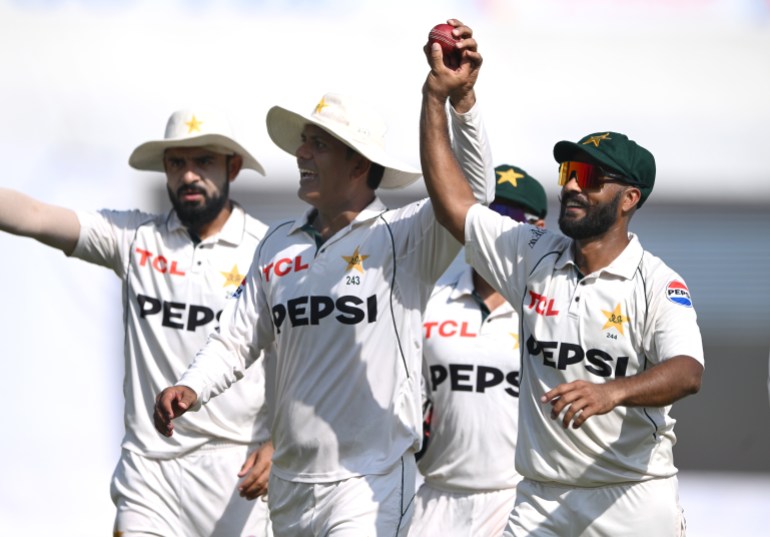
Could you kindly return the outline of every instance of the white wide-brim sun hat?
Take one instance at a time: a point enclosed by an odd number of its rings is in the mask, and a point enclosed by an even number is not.
[[[240,155],[243,160],[243,168],[252,169],[264,176],[265,172],[262,166],[250,152],[233,139],[233,131],[229,122],[223,114],[214,110],[192,109],[182,109],[174,112],[169,118],[163,139],[148,141],[135,148],[129,158],[129,165],[139,170],[164,172],[163,158],[165,150],[169,148],[186,147],[203,147],[216,152],[228,154],[232,153]]]
[[[268,111],[266,119],[268,134],[277,146],[293,156],[302,143],[301,134],[307,124],[312,124],[326,131],[371,161],[385,167],[380,186],[387,189],[403,188],[414,182],[422,175],[420,170],[398,160],[385,151],[385,135],[387,126],[380,116],[370,107],[345,96],[335,93],[327,93],[315,107],[310,115],[303,115],[275,105]]]

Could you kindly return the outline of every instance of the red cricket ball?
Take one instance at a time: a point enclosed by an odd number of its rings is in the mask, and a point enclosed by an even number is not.
[[[445,23],[434,26],[429,33],[429,46],[436,42],[441,45],[444,63],[448,67],[454,69],[458,67],[460,63],[461,51],[454,46],[459,39],[452,34],[453,26]]]

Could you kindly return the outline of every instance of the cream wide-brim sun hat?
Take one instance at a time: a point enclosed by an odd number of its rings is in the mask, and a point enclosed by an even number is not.
[[[144,143],[135,148],[129,158],[129,165],[138,170],[164,172],[163,158],[165,150],[170,148],[203,147],[215,152],[227,154],[239,154],[243,160],[243,168],[251,169],[264,176],[265,172],[262,166],[250,152],[233,139],[233,131],[229,122],[225,116],[217,111],[198,109],[182,109],[174,112],[168,120],[163,140],[153,140]]]
[[[345,96],[335,93],[327,93],[315,107],[310,115],[303,115],[275,105],[268,111],[266,119],[268,134],[277,146],[293,156],[302,143],[301,134],[307,124],[312,124],[326,131],[371,161],[384,167],[384,173],[380,184],[381,188],[392,189],[403,188],[417,180],[422,174],[420,170],[398,160],[385,151],[385,135],[387,127],[384,121],[372,108]]]

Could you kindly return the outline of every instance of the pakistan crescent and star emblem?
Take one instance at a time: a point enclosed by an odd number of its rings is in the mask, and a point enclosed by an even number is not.
[[[514,341],[514,345],[513,350],[515,350],[519,348],[519,335],[515,333],[509,333],[512,337]]]
[[[200,132],[200,126],[202,125],[202,121],[200,121],[193,115],[189,121],[185,122],[188,128],[188,134],[195,132]]]
[[[315,114],[320,114],[324,108],[328,106],[329,105],[325,102],[325,98],[322,98],[320,102],[316,105],[315,110]]]
[[[508,169],[508,170],[496,172],[499,177],[497,183],[502,184],[506,182],[510,183],[513,187],[517,187],[517,180],[524,178],[524,174],[518,173],[512,169]]]
[[[623,323],[629,323],[630,319],[622,314],[620,304],[618,304],[612,312],[604,310],[602,310],[603,314],[607,317],[607,321],[601,329],[604,330],[614,327],[619,331],[621,335],[624,335]]]
[[[369,256],[365,255],[359,253],[359,247],[356,247],[352,256],[341,256],[348,264],[345,270],[348,271],[355,269],[362,273],[364,272],[363,263]]]
[[[239,286],[242,282],[245,276],[239,273],[236,263],[229,272],[220,272],[225,278],[225,282],[223,287],[232,286]]]
[[[605,140],[610,140],[609,133],[604,133],[606,134],[591,136],[590,138],[583,142],[583,145],[592,144],[597,148],[601,142]]]

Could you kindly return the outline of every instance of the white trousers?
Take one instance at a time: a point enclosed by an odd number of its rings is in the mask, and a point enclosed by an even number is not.
[[[113,476],[111,490],[113,501],[117,509],[113,535],[124,537],[272,537],[266,501],[262,497],[252,501],[240,497],[237,489],[240,479],[237,475],[249,452],[249,446],[230,444],[216,444],[173,459],[150,459],[124,449]]]
[[[492,491],[465,493],[443,491],[431,487],[428,483],[424,483],[417,492],[414,513],[409,532],[409,537],[488,537],[501,535],[505,527],[516,498],[516,489],[512,488]]]
[[[278,537],[405,537],[412,514],[416,468],[414,456],[407,453],[388,473],[381,475],[366,475],[329,483],[310,483],[286,481],[271,473],[269,485],[269,504],[274,533]]]
[[[685,521],[678,497],[678,479],[674,477],[591,488],[571,487],[536,482],[526,479],[518,484],[517,498],[504,535],[510,537],[685,537]]]

